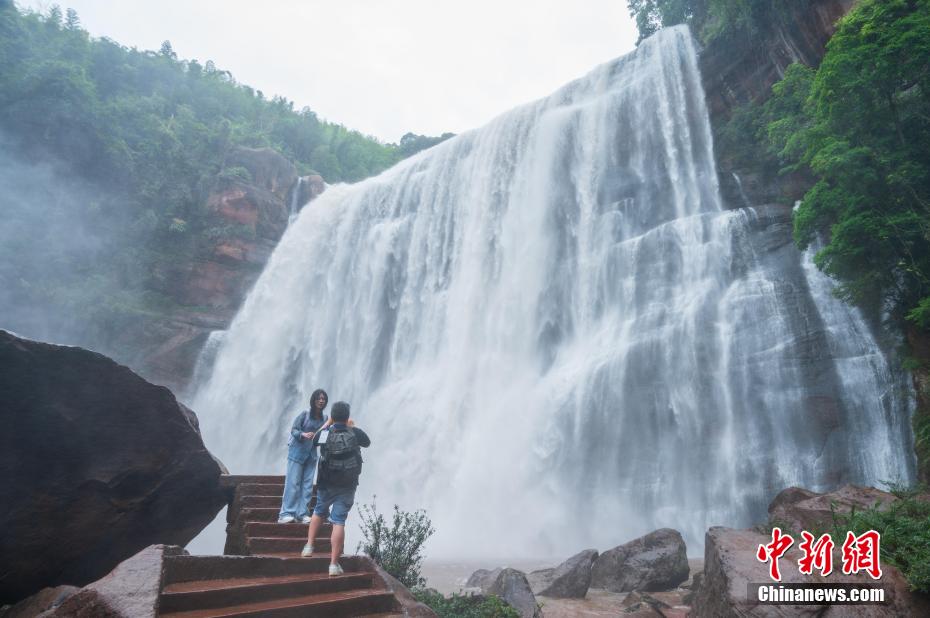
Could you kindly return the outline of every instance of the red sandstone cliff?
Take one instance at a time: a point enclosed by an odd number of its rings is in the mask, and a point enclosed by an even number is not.
[[[153,287],[175,302],[175,307],[166,314],[143,319],[119,336],[118,347],[136,351],[128,362],[148,379],[168,386],[177,392],[183,392],[192,376],[198,356],[211,331],[226,328],[248,293],[287,226],[292,209],[318,196],[325,187],[323,179],[317,175],[299,178],[293,164],[275,150],[238,148],[226,160],[226,168],[243,168],[248,174],[224,179],[206,199],[208,233],[201,235],[192,257],[159,266],[151,277]]]

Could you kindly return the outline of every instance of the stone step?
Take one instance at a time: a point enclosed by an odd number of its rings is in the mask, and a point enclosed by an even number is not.
[[[313,618],[317,617],[336,618],[366,615],[397,611],[397,603],[391,593],[385,590],[369,589],[352,590],[301,596],[250,603],[239,604],[226,607],[175,612],[159,613],[164,618],[221,618],[244,617],[294,618]]]
[[[307,538],[309,525],[298,523],[281,524],[274,522],[254,522],[249,522],[244,525],[244,533],[250,537],[268,537]],[[332,525],[325,522],[321,525],[317,535],[318,538],[329,538],[332,531]]]
[[[300,538],[274,537],[249,537],[246,542],[250,555],[279,554],[288,554],[299,555],[307,541],[306,537]],[[331,546],[329,536],[321,538],[319,537],[314,540],[314,547],[315,553],[326,553],[331,550]]]
[[[167,585],[161,593],[159,606],[162,613],[219,608],[250,603],[350,590],[372,588],[373,573],[348,573],[338,576],[330,576],[325,572],[271,577],[202,580],[176,583]]]
[[[324,554],[304,559],[292,554],[277,556],[172,556],[165,559],[165,586],[181,582],[262,577],[275,577],[314,573],[327,573],[330,558]],[[370,568],[365,560],[355,556],[345,556],[339,561],[346,573],[370,572]]]
[[[240,521],[247,522],[277,522],[280,511],[280,504],[276,507],[254,507],[242,508],[237,511],[233,509],[228,509],[227,521],[232,522],[237,512]]]
[[[282,499],[280,495],[274,496],[243,496],[238,499],[238,506],[241,508],[281,508]]]
[[[283,485],[285,477],[282,475],[222,475],[220,478],[221,487],[234,488],[238,485],[247,483],[260,484],[278,484]]]
[[[246,483],[238,485],[239,496],[283,496],[284,488],[284,484],[269,484]]]

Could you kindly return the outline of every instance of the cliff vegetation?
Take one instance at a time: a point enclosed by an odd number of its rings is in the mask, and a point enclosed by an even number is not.
[[[45,14],[18,9],[10,0],[0,0],[0,192],[5,205],[0,232],[0,312],[5,315],[4,326],[32,336],[102,349],[126,362],[126,355],[103,342],[142,316],[175,315],[179,309],[171,274],[223,239],[254,242],[255,226],[219,221],[207,203],[209,197],[230,187],[252,183],[251,173],[234,155],[244,149],[270,149],[282,154],[301,176],[319,174],[329,182],[360,180],[450,136],[432,137],[408,134],[397,144],[387,144],[318,117],[310,108],[296,109],[292,101],[267,95],[239,82],[212,61],[181,60],[167,40],[157,52],[129,48],[107,38],[92,38],[81,26],[78,13],[53,5]],[[287,186],[272,191],[285,196]]]

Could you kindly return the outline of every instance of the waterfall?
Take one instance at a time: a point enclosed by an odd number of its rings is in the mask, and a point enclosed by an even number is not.
[[[711,135],[693,40],[684,26],[663,30],[628,55],[605,64],[546,98],[505,113],[482,128],[461,134],[356,185],[336,185],[303,210],[289,228],[219,347],[213,369],[193,400],[208,446],[236,473],[282,472],[288,426],[315,387],[327,388],[332,401],[348,400],[359,425],[372,436],[357,501],[426,509],[438,530],[428,549],[431,556],[563,557],[589,546],[604,550],[662,525],[680,529],[696,555],[708,525],[746,526],[764,518],[768,499],[790,483],[823,490],[842,482],[876,483],[888,478],[912,479],[906,381],[890,370],[869,329],[836,311],[822,275],[807,272],[798,251],[791,244],[772,245],[767,220],[750,208],[726,212],[719,196]]]
[[[299,212],[301,204],[299,203],[303,180],[303,177],[298,177],[296,184],[292,191],[290,202],[289,215],[289,223],[292,223],[296,218]]]

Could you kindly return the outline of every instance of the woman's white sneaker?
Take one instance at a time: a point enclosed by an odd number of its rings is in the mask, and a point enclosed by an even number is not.
[[[338,564],[329,564],[329,576],[335,576],[344,574],[342,567]]]
[[[314,549],[312,544],[308,543],[304,547],[301,553],[301,557],[310,557],[314,550]]]

